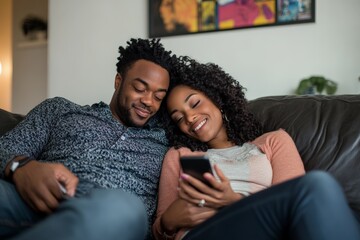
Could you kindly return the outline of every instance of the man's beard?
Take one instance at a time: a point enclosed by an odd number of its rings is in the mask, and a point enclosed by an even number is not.
[[[116,111],[118,115],[118,116],[125,126],[130,127],[142,127],[147,123],[150,118],[143,124],[137,124],[132,120],[131,115],[131,108],[126,108],[120,104],[119,105],[120,96],[120,92],[122,91],[119,91],[119,93],[117,97],[117,106]]]
[[[116,97],[117,107],[115,111],[117,112],[118,116],[124,125],[128,127],[142,127],[149,121],[151,117],[146,120],[147,121],[142,124],[136,124],[131,117],[131,108],[134,108],[134,103],[133,105],[132,103],[130,108],[127,108],[120,103],[119,99],[121,99],[121,93],[124,91],[123,86],[123,82],[120,87],[120,89]],[[150,110],[145,106],[141,106],[144,108]]]
[[[130,127],[138,127],[136,126],[135,125],[131,119],[130,114],[130,109],[127,109],[123,107],[119,106],[118,106],[117,110],[118,114],[118,116],[125,126]]]

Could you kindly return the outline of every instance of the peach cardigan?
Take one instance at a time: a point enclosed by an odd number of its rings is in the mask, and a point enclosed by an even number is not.
[[[263,135],[255,139],[252,143],[258,147],[261,152],[265,154],[271,166],[270,170],[272,178],[268,185],[273,185],[304,174],[305,172],[302,160],[292,139],[284,130],[280,129],[279,130],[263,134]],[[193,152],[186,148],[177,149],[171,148],[165,156],[163,163],[159,186],[159,194],[156,219],[153,225],[153,232],[156,240],[164,239],[163,232],[160,222],[162,215],[171,204],[174,201],[178,198],[177,191],[178,182],[181,171],[179,160],[180,156],[199,155],[204,155],[204,152]],[[253,171],[251,178],[258,179],[258,182],[265,182],[263,171]],[[176,240],[181,238],[187,229],[181,229],[175,236]],[[249,189],[253,189],[253,193],[260,190],[259,188],[252,188],[250,185]],[[258,168],[260,164],[255,164],[256,168]]]

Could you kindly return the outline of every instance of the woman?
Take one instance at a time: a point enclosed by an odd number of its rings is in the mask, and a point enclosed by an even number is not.
[[[164,160],[160,181],[158,206],[156,220],[153,226],[153,232],[156,239],[293,239],[360,239],[359,224],[347,204],[341,189],[335,180],[325,172],[315,172],[304,175],[305,171],[299,154],[291,137],[283,130],[262,134],[260,124],[248,110],[242,86],[215,64],[200,64],[193,60],[185,58],[185,67],[180,71],[181,83],[170,92],[167,102],[168,111],[173,123],[167,129],[170,143],[174,146],[167,154]],[[208,173],[203,174],[211,187],[180,171],[179,156],[206,155],[213,165],[215,177]]]

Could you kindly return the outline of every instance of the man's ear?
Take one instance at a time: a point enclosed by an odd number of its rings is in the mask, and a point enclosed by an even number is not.
[[[120,87],[122,79],[121,75],[118,73],[117,73],[115,77],[115,81],[114,86],[116,90]]]

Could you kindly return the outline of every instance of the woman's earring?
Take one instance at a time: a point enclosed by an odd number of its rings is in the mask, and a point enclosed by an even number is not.
[[[226,122],[230,122],[229,121],[226,115],[223,111],[224,110],[221,110],[222,116],[222,117]]]

